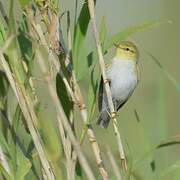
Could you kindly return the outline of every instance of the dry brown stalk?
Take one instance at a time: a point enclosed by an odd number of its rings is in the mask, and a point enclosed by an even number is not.
[[[62,78],[69,93],[72,99],[75,103],[76,105],[77,103],[83,120],[86,125],[87,123],[87,110],[85,105],[84,102],[82,94],[78,84],[76,80],[75,73],[72,71],[73,82],[74,86],[74,91],[73,91],[63,73],[60,69],[60,65],[58,64],[57,66],[57,60],[56,62],[55,58],[52,58],[53,63],[55,64],[56,70],[58,72],[59,72]],[[89,139],[90,144],[91,144],[96,161],[97,165],[99,169],[100,173],[104,180],[106,180],[108,179],[108,175],[106,170],[103,164],[100,151],[99,146],[97,142],[96,137],[93,130],[91,126],[89,126],[87,132]],[[41,29],[39,25],[37,25],[33,24],[33,25],[43,44],[47,49],[47,50],[49,49],[47,44],[46,41],[42,35],[43,34]],[[70,46],[71,48],[71,43],[70,36],[68,36],[69,48],[68,50],[65,50],[65,52],[69,52],[71,51]],[[68,54],[65,55],[67,56],[65,57],[70,58],[70,55]],[[70,60],[67,61],[70,62]]]
[[[108,180],[108,174],[104,166],[103,161],[101,157],[101,152],[98,144],[96,138],[95,134],[91,125],[88,125],[87,128],[87,133],[89,140],[90,144],[91,144],[96,161],[97,165],[99,169],[99,171],[103,179],[104,180]],[[82,118],[85,124],[87,125],[87,111],[86,106],[84,102],[84,99],[82,95],[81,90],[77,82],[75,74],[73,70],[72,71],[72,78],[73,84],[74,94],[72,97],[78,105],[81,115]],[[67,32],[68,36],[68,48],[66,56],[67,60],[68,58],[70,59],[65,61],[69,62],[72,62],[72,57],[70,54],[70,53],[72,50],[72,46],[70,28],[70,22],[69,13],[68,15],[68,28]],[[67,83],[67,89],[71,89]],[[70,94],[72,94],[72,91],[70,91]]]
[[[74,148],[75,149],[82,167],[87,176],[88,179],[91,180],[95,180],[95,178],[92,172],[84,155],[81,150],[80,146],[77,141],[75,137],[71,127],[67,118],[65,114],[61,104],[59,100],[52,80],[50,75],[49,74],[43,59],[42,56],[39,51],[36,52],[37,56],[40,67],[44,76],[43,76],[45,81],[47,84],[49,91],[51,97],[53,101],[56,108],[58,119],[57,117],[58,122],[58,126],[63,126],[67,133],[68,137],[69,137]],[[59,129],[60,131],[60,128]]]
[[[60,73],[60,74],[70,95],[75,104],[78,104],[79,109],[83,120],[86,125],[87,123],[87,110],[85,105],[84,102],[82,94],[78,84],[76,80],[75,74],[72,70],[72,75],[74,87],[74,92],[72,89],[64,75],[60,68],[60,65],[54,56],[52,55],[53,56],[51,59],[54,64],[55,69],[56,67],[56,72]],[[93,151],[96,161],[97,165],[99,169],[100,173],[104,180],[106,180],[108,179],[108,175],[106,170],[103,164],[102,157],[101,159],[101,154],[98,143],[97,142],[96,137],[93,130],[91,126],[89,126],[87,132],[88,138],[89,136],[89,141],[92,147]],[[47,50],[48,52],[50,48],[49,48],[47,43],[43,35],[42,29],[41,29],[40,25],[32,23],[33,26],[43,45],[43,46],[47,48]],[[65,51],[66,55],[66,58],[71,58],[70,57],[69,52],[71,51],[70,46],[71,48],[71,40],[69,35],[68,38],[68,51],[63,42],[63,47]],[[62,36],[61,35],[61,39],[64,43],[64,40]],[[71,62],[71,60],[69,59],[68,62]],[[60,24],[59,27],[60,29]]]
[[[59,126],[60,130],[60,133],[63,144],[63,146],[66,158],[66,163],[67,179],[70,180],[75,180],[75,167],[77,159],[77,155],[73,148],[72,144],[68,136],[65,136],[65,134],[63,126]],[[61,50],[59,36],[59,23],[57,14],[53,13],[50,22],[51,22],[49,25],[49,38],[52,50],[57,54],[62,53]],[[61,70],[60,69],[60,73],[65,85],[68,83],[68,82]],[[70,118],[71,118],[69,122],[70,122],[73,127],[73,118],[72,113],[71,111]],[[54,57],[52,53],[54,53],[53,52],[49,50],[49,53],[51,56],[50,60],[51,59],[55,58]],[[55,65],[55,60],[54,62],[54,67]],[[59,71],[57,70],[55,74]],[[57,118],[59,118],[58,116]]]
[[[103,180],[107,180],[108,178],[108,174],[104,166],[103,161],[101,157],[101,154],[99,146],[97,142],[95,134],[91,125],[87,125],[87,111],[82,94],[79,86],[76,79],[75,75],[76,74],[72,72],[74,88],[74,94],[70,93],[73,91],[71,89],[69,93],[73,96],[71,97],[76,101],[74,102],[78,105],[81,115],[81,116],[84,122],[87,126],[87,133],[89,141],[92,147],[93,151],[96,161],[100,173],[103,178]],[[66,84],[68,88],[66,89],[70,89],[72,88],[68,85],[70,84]]]
[[[13,76],[9,66],[4,57],[2,52],[0,50],[0,57],[3,68],[6,74],[10,84],[16,96],[20,106],[23,113],[33,140],[39,156],[43,169],[48,179],[49,180],[55,180],[55,178],[52,170],[50,165],[46,158],[45,153],[43,149],[43,147],[40,136],[37,129],[36,128],[37,119],[36,115],[34,111],[34,107],[32,102],[29,96],[26,92],[23,85],[20,83],[19,82],[15,75]]]
[[[111,113],[111,118],[112,116],[114,130],[118,145],[118,147],[120,155],[122,166],[126,173],[127,171],[127,164],[125,155],[124,151],[120,134],[117,127],[116,113],[114,107],[111,95],[111,93],[108,81],[105,70],[105,65],[103,56],[102,52],[102,48],[99,39],[99,34],[97,29],[96,22],[94,6],[94,0],[88,0],[88,6],[92,23],[93,33],[95,39],[97,51],[98,51],[99,64],[100,64],[101,71],[104,82],[105,90],[107,95],[108,103]]]

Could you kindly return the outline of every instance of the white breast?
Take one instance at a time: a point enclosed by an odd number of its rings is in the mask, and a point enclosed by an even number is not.
[[[132,94],[134,90],[137,85],[137,77],[135,73],[135,62],[131,60],[116,60],[114,59],[111,67],[108,71],[107,69],[107,76],[109,80],[110,78],[111,84],[111,88],[112,98],[120,101],[124,101]]]

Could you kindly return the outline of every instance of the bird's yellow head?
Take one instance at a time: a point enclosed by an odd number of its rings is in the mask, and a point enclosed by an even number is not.
[[[137,62],[139,58],[139,53],[137,47],[131,42],[127,41],[123,41],[118,44],[114,44],[116,48],[116,56],[118,59],[129,60],[135,60],[133,61]]]

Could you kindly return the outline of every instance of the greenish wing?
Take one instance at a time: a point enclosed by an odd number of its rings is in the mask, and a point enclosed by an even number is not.
[[[101,79],[99,87],[98,100],[98,106],[100,112],[102,108],[103,95],[104,87],[103,79],[101,75]],[[106,68],[106,70],[110,68],[111,68],[112,63],[110,62],[105,64]],[[110,82],[109,85],[111,86]]]
[[[99,87],[98,100],[98,106],[100,112],[102,109],[103,96],[104,88],[103,79],[101,75],[101,79]],[[124,100],[126,101],[119,103],[121,102],[117,103],[120,104],[116,106],[118,107],[116,107],[114,100],[113,103],[115,107],[117,112],[125,103],[126,103],[129,97],[128,96],[127,100]]]
[[[103,88],[104,84],[103,86],[103,79],[101,75],[101,79],[99,87],[98,98],[98,107],[100,112],[102,108],[103,95],[103,91],[104,87]]]

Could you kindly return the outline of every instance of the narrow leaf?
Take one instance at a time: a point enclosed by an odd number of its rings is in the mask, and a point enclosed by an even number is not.
[[[178,172],[180,171],[180,161],[177,161],[176,163],[170,166],[166,169],[160,174],[160,179],[163,179],[161,180],[165,179],[165,177],[173,173]]]
[[[2,23],[2,21],[0,21],[0,47],[2,47],[4,43],[5,39],[5,31],[4,27]]]
[[[98,83],[97,78],[95,81],[93,76],[94,74],[94,68],[91,73],[91,78],[89,86],[88,99],[88,121],[91,120],[91,119],[93,115],[95,110],[96,98],[97,91],[98,85]]]
[[[142,24],[143,25],[134,26],[126,29],[116,34],[109,38],[105,44],[105,47],[104,52],[108,51],[111,47],[112,48],[114,43],[118,43],[118,42],[126,39],[130,36],[138,32],[140,32],[148,30],[158,26],[162,24],[169,23],[171,22],[166,20],[164,21],[154,21]]]
[[[178,136],[174,136],[168,139],[163,141],[159,144],[157,145],[157,149],[164,147],[171,146],[171,145],[175,145],[179,144],[180,146],[180,135],[176,135]]]
[[[7,50],[7,55],[9,59],[9,63],[13,70],[16,74],[18,76],[18,80],[19,80],[23,83],[24,83],[26,76],[25,78],[25,74],[23,66],[20,58],[21,56],[19,46],[19,44],[17,40],[17,23],[15,19],[14,10],[14,3],[16,3],[12,0],[10,1],[9,16],[8,33],[8,35],[9,37],[14,36],[16,36],[15,37],[10,45]]]
[[[135,167],[140,163],[147,159],[148,157],[155,153],[155,151],[161,148],[168,147],[173,145],[177,145],[180,144],[180,135],[176,135],[178,136],[169,137],[171,138],[164,140],[157,144],[152,146],[150,150],[141,157],[142,158],[138,160],[134,163],[135,165]]]
[[[58,74],[56,78],[56,85],[57,89],[56,87],[58,97],[62,104],[64,109],[64,111],[67,117],[71,116],[70,115],[71,110],[72,112],[73,106],[73,105],[70,99],[69,98],[65,85],[60,75]]]
[[[23,153],[20,149],[21,148],[17,147],[17,155],[16,153],[17,159],[17,168],[16,175],[16,179],[21,180],[23,180],[26,175],[30,170],[31,166],[31,162],[25,157]]]
[[[155,63],[161,70],[164,74],[170,81],[178,91],[179,93],[180,91],[180,83],[178,83],[174,77],[164,68],[156,57],[155,57],[150,53],[146,51],[145,51],[151,58]]]
[[[6,141],[6,140],[3,135],[1,131],[0,134],[0,146],[2,147],[3,151],[3,153],[4,151],[6,155],[12,158],[13,158],[13,154],[10,147]]]
[[[84,63],[85,59],[82,60],[81,56],[80,56],[83,51],[84,51],[83,47],[87,32],[88,28],[89,20],[90,22],[90,17],[88,8],[88,4],[85,0],[76,24],[75,27],[74,34],[73,49],[72,54],[73,52],[74,66],[74,67],[78,80],[80,75],[79,71],[82,67],[82,63]]]
[[[6,179],[7,180],[13,180],[13,176],[12,178],[10,175],[6,170],[0,162],[0,172]]]

